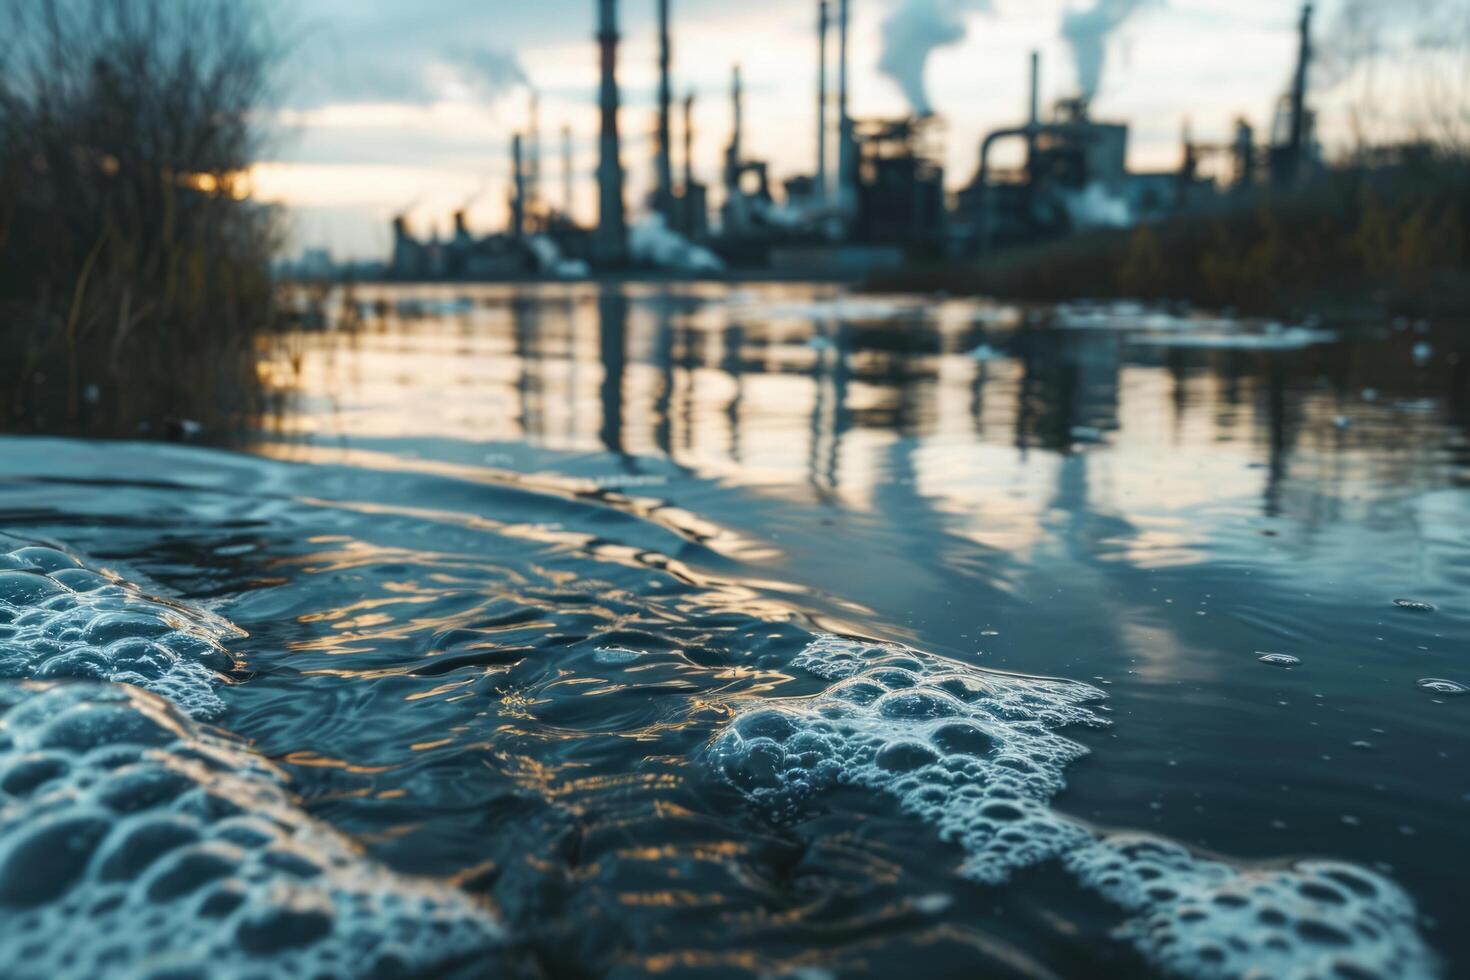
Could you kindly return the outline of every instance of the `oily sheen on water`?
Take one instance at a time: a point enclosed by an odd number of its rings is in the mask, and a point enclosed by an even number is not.
[[[903,647],[822,635],[805,649],[793,665],[833,683],[813,698],[745,710],[716,738],[711,752],[717,769],[770,819],[796,821],[813,795],[840,782],[890,794],[909,812],[935,825],[942,837],[959,843],[969,856],[961,872],[982,883],[998,884],[1016,869],[1053,858],[1131,916],[1119,933],[1164,972],[1198,978],[1416,978],[1436,975],[1435,962],[1416,930],[1414,905],[1397,885],[1363,868],[1331,862],[1302,862],[1287,868],[1250,868],[1200,857],[1172,841],[1144,835],[1102,835],[1050,807],[1064,783],[1064,770],[1087,750],[1059,732],[1065,727],[1104,725],[1094,706],[1102,692],[1074,682],[994,674]]]
[[[492,970],[505,938],[496,917],[455,888],[395,874],[363,856],[352,842],[304,813],[292,800],[280,771],[227,736],[199,726],[223,708],[214,688],[234,663],[220,642],[238,632],[218,618],[154,596],[57,549],[0,537],[0,635],[0,908],[0,975],[19,978],[86,978],[123,973],[132,976],[401,976],[468,962]]]

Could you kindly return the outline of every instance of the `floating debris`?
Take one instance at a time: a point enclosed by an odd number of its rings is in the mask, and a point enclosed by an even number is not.
[[[644,656],[642,652],[621,647],[598,647],[594,653],[594,659],[596,663],[604,665],[620,665],[633,662]]]
[[[1470,689],[1464,685],[1451,680],[1434,678],[1423,678],[1416,683],[1418,687],[1433,693],[1451,696],[1456,696],[1470,693]]]
[[[1393,600],[1393,604],[1398,607],[1407,610],[1415,612],[1434,612],[1437,608],[1434,604],[1424,601],[1406,598],[1398,598]]]
[[[1299,665],[1301,662],[1300,658],[1287,654],[1263,652],[1257,650],[1258,656],[1258,661],[1270,665],[1287,667]]]

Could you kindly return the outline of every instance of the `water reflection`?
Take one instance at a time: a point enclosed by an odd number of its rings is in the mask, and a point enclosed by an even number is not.
[[[1072,769],[1059,809],[1098,828],[1141,829],[1236,858],[1273,861],[1314,853],[1391,871],[1433,918],[1452,915],[1461,889],[1453,861],[1465,813],[1463,707],[1415,682],[1462,676],[1470,625],[1470,399],[1457,334],[1391,325],[1296,348],[1291,332],[1126,311],[1022,310],[966,301],[858,299],[815,287],[577,286],[472,290],[394,289],[364,295],[358,329],[296,334],[264,368],[279,403],[246,454],[142,444],[21,443],[0,454],[0,523],[23,525],[140,570],[241,624],[246,672],[224,692],[230,728],[291,770],[306,806],[399,869],[444,876],[499,903],[551,973],[791,971],[805,967],[893,976],[923,955],[943,973],[993,966],[1001,976],[1142,975],[1127,949],[1106,940],[1118,916],[1043,867],[998,890],[956,876],[961,855],[887,797],[850,788],[822,796],[794,827],[760,820],[707,765],[710,739],[752,700],[802,697],[821,685],[793,661],[817,629],[903,641],[975,666],[1084,680],[1106,689],[1113,729],[1076,733],[1094,752]],[[1430,941],[1470,963],[1464,938],[1435,934]],[[1436,604],[1432,614],[1391,605],[1401,595]],[[1261,664],[1263,650],[1297,658],[1290,669]]]
[[[1467,368],[1447,340],[1433,365],[1416,366],[1409,350],[1420,335],[1385,327],[1383,336],[1296,351],[1221,350],[1135,344],[1124,330],[1059,327],[1036,317],[1003,316],[968,303],[852,305],[810,290],[625,287],[611,286],[527,290],[487,288],[462,297],[426,289],[365,298],[365,327],[349,341],[332,333],[294,337],[300,372],[283,360],[271,366],[284,406],[267,427],[289,441],[318,444],[327,436],[362,446],[427,437],[575,452],[607,451],[632,476],[644,460],[660,459],[680,471],[788,491],[803,487],[818,498],[866,508],[877,485],[896,479],[944,487],[934,503],[942,509],[984,504],[996,475],[965,489],[948,471],[973,464],[975,449],[1025,483],[1034,475],[1028,453],[1103,453],[1115,462],[1142,453],[1171,457],[1149,483],[1130,482],[1128,507],[1173,507],[1208,483],[1210,496],[1254,494],[1267,518],[1289,511],[1309,518],[1332,498],[1392,492],[1392,484],[1427,477],[1465,440]],[[894,439],[916,439],[912,461],[895,456]],[[1006,458],[990,451],[1008,443],[1020,451]]]

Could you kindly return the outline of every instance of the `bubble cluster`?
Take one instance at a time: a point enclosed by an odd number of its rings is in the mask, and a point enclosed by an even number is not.
[[[740,716],[714,743],[715,762],[728,779],[773,820],[794,820],[814,793],[840,782],[895,794],[905,810],[937,825],[943,838],[961,843],[969,856],[964,871],[972,879],[990,883],[1002,881],[1010,871],[1054,856],[1088,839],[1087,831],[1052,811],[1046,803],[1062,788],[1064,767],[1087,752],[1083,746],[1055,732],[1064,725],[1102,725],[1102,719],[1086,705],[1102,694],[1084,684],[981,673],[960,664],[890,645],[866,645],[834,636],[821,636],[798,656],[794,666],[838,683],[812,699],[751,711]]]
[[[82,978],[120,974],[144,977],[263,976],[401,976],[457,964],[469,957],[492,956],[504,943],[495,917],[456,889],[395,875],[362,857],[347,839],[307,816],[291,802],[274,767],[225,738],[209,733],[156,696],[120,685],[0,682],[0,915],[0,969],[11,978]]]
[[[215,692],[221,676],[237,666],[220,641],[238,633],[232,625],[203,611],[150,595],[108,573],[91,569],[66,552],[0,535],[0,558],[0,680],[90,680],[130,684],[158,694],[196,718],[216,718],[224,706]]]
[[[799,655],[794,665],[834,683],[813,697],[751,708],[739,714],[712,744],[713,761],[721,773],[771,820],[790,821],[803,815],[813,794],[840,783],[889,793],[968,853],[961,872],[982,883],[1002,883],[1012,870],[1056,858],[1075,876],[1133,917],[1119,933],[1164,972],[1208,980],[1259,975],[1285,979],[1419,978],[1434,974],[1434,960],[1416,932],[1413,902],[1390,881],[1354,866],[1308,861],[1287,869],[1251,869],[1197,856],[1179,844],[1150,836],[1104,836],[1051,808],[1050,801],[1063,786],[1066,766],[1086,753],[1084,747],[1057,732],[1067,726],[1104,724],[1094,704],[1103,694],[1083,684],[990,673],[900,646],[821,636]]]
[[[1118,933],[1166,973],[1210,980],[1254,976],[1292,980],[1312,978],[1416,978],[1434,975],[1436,965],[1416,931],[1414,905],[1395,884],[1363,868],[1320,860],[1277,869],[1245,869],[1196,856],[1177,843],[1150,836],[1128,835],[1106,838],[1070,854],[1065,862],[1083,883],[1135,915]]]

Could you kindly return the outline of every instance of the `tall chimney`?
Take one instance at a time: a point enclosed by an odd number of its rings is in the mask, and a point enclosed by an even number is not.
[[[829,0],[819,0],[818,11],[818,48],[817,139],[817,159],[816,190],[818,200],[824,202],[829,192],[827,166],[827,41],[829,22]]]
[[[694,110],[696,97],[692,89],[686,96],[683,103],[684,146],[683,151],[684,156],[683,183],[687,196],[694,184],[693,159],[694,125]]]
[[[514,134],[511,145],[512,167],[511,235],[518,240],[524,236],[526,227],[526,177],[523,152],[523,139],[521,134]]]
[[[853,123],[849,113],[849,63],[848,48],[850,17],[850,0],[839,0],[839,79],[838,83],[839,143],[839,205],[846,211],[850,211],[856,205],[856,149],[853,136]]]
[[[541,149],[539,127],[539,94],[533,89],[530,94],[526,175],[525,215],[528,222],[534,224],[540,214],[541,192]]]
[[[659,113],[658,120],[655,204],[656,210],[668,220],[672,220],[673,180],[672,172],[671,101],[671,51],[669,21],[669,0],[658,0],[659,42]]]
[[[1029,126],[1036,127],[1040,122],[1040,52],[1033,50],[1031,54],[1029,121]]]
[[[733,188],[738,184],[740,167],[743,162],[743,123],[741,70],[738,63],[733,66],[731,95],[733,122],[731,140],[727,152],[726,183]]]
[[[562,172],[563,180],[562,197],[563,215],[570,221],[574,204],[574,181],[572,131],[570,126],[564,126],[562,130]]]
[[[1306,100],[1312,51],[1310,30],[1313,11],[1312,2],[1304,4],[1300,24],[1299,56],[1291,96],[1291,110],[1288,161],[1285,171],[1287,181],[1294,181],[1299,176],[1306,148],[1307,135],[1307,117]]]
[[[617,0],[599,0],[599,25],[598,40],[601,58],[601,80],[600,99],[601,127],[598,176],[599,188],[599,224],[595,241],[599,261],[606,265],[620,265],[625,261],[627,243],[623,191],[624,176],[621,163],[618,124],[619,97],[616,76],[617,44]]]

